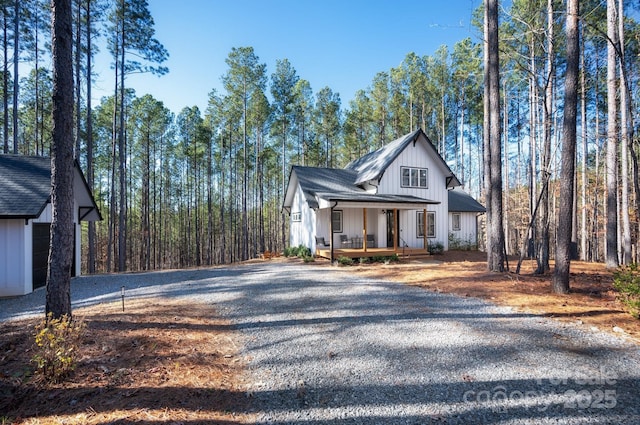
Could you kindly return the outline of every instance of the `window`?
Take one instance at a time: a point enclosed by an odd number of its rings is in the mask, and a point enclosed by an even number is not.
[[[333,213],[331,218],[332,222],[333,233],[342,233],[342,211],[340,210],[335,210],[331,212]]]
[[[432,238],[436,237],[435,226],[435,212],[427,212],[426,222],[427,230],[427,237]],[[417,238],[424,238],[424,211],[418,211],[416,215],[417,221]]]
[[[461,229],[461,217],[460,213],[453,213],[452,216],[452,231],[460,231]]]
[[[428,170],[423,168],[401,167],[401,175],[402,187],[428,188]]]
[[[300,222],[301,220],[301,214],[300,212],[296,212],[291,214],[291,220],[294,222]]]

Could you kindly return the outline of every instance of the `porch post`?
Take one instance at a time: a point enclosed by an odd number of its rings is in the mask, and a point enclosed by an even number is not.
[[[367,237],[366,239],[367,231],[367,208],[363,208],[363,246],[364,252],[367,252]]]
[[[329,232],[330,252],[330,260],[331,264],[333,264],[334,258],[334,251],[333,230],[333,207],[334,209],[333,205],[330,209],[329,226]]]
[[[398,230],[399,232],[398,225],[398,212],[397,208],[394,208],[393,213],[394,230],[393,241],[394,251],[395,253],[398,249],[398,239],[399,235]]]
[[[427,212],[426,208],[424,209],[423,210],[423,246],[426,251],[427,249],[427,228],[426,230],[427,217],[426,212]]]

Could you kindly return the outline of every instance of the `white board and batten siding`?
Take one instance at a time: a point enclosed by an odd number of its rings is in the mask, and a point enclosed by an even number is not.
[[[316,222],[316,212],[308,206],[301,187],[297,185],[296,191],[293,199],[290,216],[290,234],[289,241],[291,247],[297,247],[302,245],[315,248]]]
[[[427,239],[431,242],[439,242],[443,244],[444,249],[448,249],[448,231],[449,227],[448,212],[448,197],[445,172],[441,163],[435,160],[429,149],[421,142],[409,144],[398,156],[386,170],[379,184],[378,193],[387,194],[412,195],[418,197],[440,202],[439,204],[429,205],[426,211],[435,213],[435,237]],[[400,217],[401,227],[401,236],[409,247],[422,248],[425,240],[417,235],[417,213],[423,210],[402,211]],[[427,170],[427,188],[402,187],[402,167],[422,168]]]
[[[0,296],[14,296],[26,294],[32,292],[32,243],[31,226],[27,226],[24,219],[10,219],[6,220],[0,220]]]
[[[0,220],[0,296],[16,296],[28,294],[33,291],[33,224],[50,224],[52,219],[52,211],[51,204],[47,204],[40,216],[34,219],[14,219]],[[74,218],[75,244],[74,248],[75,264],[75,276],[81,276],[81,227],[78,223],[78,205],[74,202]]]
[[[477,244],[477,217],[478,213],[474,212],[451,212],[449,215],[449,230],[453,238],[463,242],[469,242],[473,244]],[[456,231],[453,226],[453,217],[456,213],[460,215],[460,228]]]

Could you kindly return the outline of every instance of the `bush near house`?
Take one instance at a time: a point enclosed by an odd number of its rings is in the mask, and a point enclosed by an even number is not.
[[[437,254],[439,255],[444,253],[444,246],[442,242],[436,241],[438,242],[433,242],[429,241],[428,243],[428,247],[427,247],[429,254],[433,255]]]
[[[457,237],[454,233],[450,232],[448,237],[449,245],[449,250],[459,250],[464,251],[477,250],[478,248],[477,243],[476,243],[472,234],[468,234],[463,238]]]
[[[298,257],[302,259],[306,262],[313,261],[313,258],[311,254],[311,250],[307,247],[302,244],[296,247],[286,247],[283,253],[285,257]]]

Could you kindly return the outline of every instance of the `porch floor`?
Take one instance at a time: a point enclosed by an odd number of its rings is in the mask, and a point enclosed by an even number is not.
[[[368,248],[366,251],[361,248],[334,248],[334,258],[344,257],[353,258],[384,256],[391,256],[395,254],[401,257],[416,256],[424,256],[429,255],[428,250],[423,248],[398,248],[395,250],[392,248]],[[326,258],[330,258],[331,253],[329,248],[316,248],[316,256]]]

